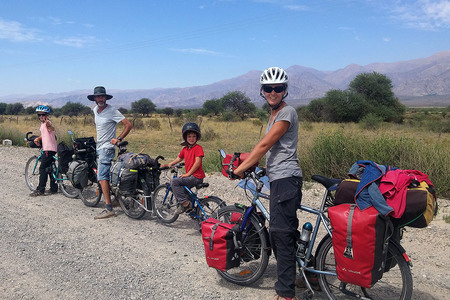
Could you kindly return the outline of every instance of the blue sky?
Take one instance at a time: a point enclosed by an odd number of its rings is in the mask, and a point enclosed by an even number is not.
[[[103,85],[108,89],[140,89],[182,87],[204,85],[242,75],[251,70],[262,70],[271,66],[289,67],[296,64],[321,70],[335,70],[351,64],[365,65],[376,62],[392,62],[427,57],[441,51],[450,50],[450,1],[434,0],[413,0],[407,1],[385,0],[316,0],[312,1],[280,0],[148,1],[42,0],[0,1],[0,96],[16,94],[40,94],[88,89],[92,90],[95,85]]]

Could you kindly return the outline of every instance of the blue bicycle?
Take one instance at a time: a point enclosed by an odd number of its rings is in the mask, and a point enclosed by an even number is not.
[[[154,211],[159,220],[164,223],[173,223],[178,219],[179,215],[177,212],[178,203],[173,194],[170,183],[165,183],[158,186],[153,193],[153,199]],[[216,217],[219,208],[226,206],[225,202],[216,196],[208,196],[203,198],[199,198],[196,192],[194,192],[189,188],[185,186],[185,190],[188,195],[188,197],[191,201],[192,210],[187,213],[190,217],[198,221],[198,224],[211,217]],[[178,174],[178,169],[185,165],[183,162],[172,166],[173,177],[176,178]],[[198,190],[202,188],[208,187],[209,183],[202,183],[194,187]],[[160,170],[166,170],[170,167],[164,167]]]
[[[66,174],[61,172],[59,167],[58,160],[58,156],[53,156],[54,160],[51,165],[51,166],[46,172],[50,173],[55,180],[59,188],[64,195],[70,198],[76,198],[79,194],[78,190],[70,183]],[[25,168],[25,180],[28,187],[31,191],[35,191],[39,184],[40,171],[41,159],[43,152],[42,148],[38,147],[40,151],[39,155],[34,155],[28,159]],[[28,132],[24,140],[28,143],[34,145],[33,141],[33,137],[29,137],[32,132]]]
[[[319,208],[315,208],[302,204],[298,207],[305,217],[315,215],[315,221],[309,234],[310,239],[302,240],[301,238],[297,241],[296,258],[299,271],[307,287],[304,296],[310,299],[315,295],[314,291],[318,286],[314,288],[309,282],[307,276],[312,274],[317,278],[321,289],[326,294],[328,299],[395,299],[406,300],[411,299],[413,285],[409,259],[400,243],[402,230],[397,228],[389,241],[387,258],[383,278],[370,288],[365,288],[339,281],[337,276],[336,265],[332,243],[332,228],[327,213],[329,207],[334,205],[334,191],[341,180],[328,178],[313,174],[312,179],[325,187],[321,202],[317,201]],[[241,263],[238,267],[223,271],[218,270],[219,275],[228,281],[236,284],[246,286],[254,283],[262,277],[268,265],[271,248],[268,230],[270,214],[261,201],[262,199],[269,200],[269,195],[262,192],[264,185],[262,178],[265,174],[264,170],[258,171],[248,171],[244,173],[244,190],[251,192],[246,195],[250,201],[250,205],[235,204],[220,209],[216,218],[224,223],[239,224],[242,232],[242,249]],[[235,153],[229,162],[222,162],[225,171],[231,176],[235,160],[239,159],[240,153]],[[221,156],[225,159],[227,154],[220,148]],[[323,237],[321,241],[316,244],[320,232]]]

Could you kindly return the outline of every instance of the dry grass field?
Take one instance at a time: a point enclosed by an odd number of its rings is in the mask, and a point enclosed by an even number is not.
[[[450,198],[449,178],[450,168],[450,134],[434,132],[415,126],[386,123],[373,130],[363,129],[360,124],[346,123],[314,123],[300,121],[298,154],[306,178],[316,172],[327,176],[337,176],[333,169],[341,169],[339,176],[344,175],[355,159],[373,160],[381,164],[391,164],[401,168],[416,168],[428,174],[436,182],[442,180],[438,189],[444,197]],[[218,172],[220,167],[218,149],[223,148],[227,153],[250,151],[265,133],[265,122],[258,119],[249,119],[237,122],[225,122],[216,117],[198,117],[194,120],[187,120],[181,117],[169,117],[155,114],[150,117],[144,118],[127,117],[136,125],[127,137],[130,151],[146,153],[153,157],[161,155],[168,160],[174,159],[181,149],[181,126],[188,121],[196,121],[202,129],[202,138],[200,143],[205,149],[204,169],[208,172]],[[66,132],[72,130],[76,137],[96,136],[95,127],[92,116],[80,117],[52,117],[58,139],[70,143],[70,137]],[[10,118],[4,118],[0,126],[0,139],[10,137],[15,144],[22,143],[26,132],[39,133],[39,120],[34,116],[15,116]],[[330,137],[335,140],[329,145],[318,142],[318,137]],[[369,149],[364,149],[373,140],[378,142]],[[414,146],[416,150],[409,151],[408,145]],[[398,141],[399,145],[390,146],[393,141]],[[123,128],[119,124],[118,135]],[[380,157],[387,161],[376,161]],[[344,161],[348,155],[350,161]],[[425,153],[421,150],[430,150]],[[343,140],[339,143],[341,135]]]

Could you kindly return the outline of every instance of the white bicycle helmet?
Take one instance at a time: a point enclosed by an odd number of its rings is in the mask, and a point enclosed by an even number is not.
[[[286,73],[282,68],[276,67],[271,67],[267,69],[261,74],[260,81],[261,85],[272,84],[283,84],[287,85],[288,81],[288,77]]]
[[[36,111],[37,113],[42,112],[48,114],[50,114],[50,108],[47,106],[43,105],[39,105],[36,109]]]

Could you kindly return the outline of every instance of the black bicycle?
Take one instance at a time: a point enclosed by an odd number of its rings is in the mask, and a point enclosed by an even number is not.
[[[85,161],[88,165],[88,178],[87,185],[80,189],[78,189],[79,193],[79,197],[86,206],[92,207],[97,205],[99,201],[99,197],[101,190],[101,188],[97,180],[97,171],[98,167],[97,162],[96,145],[95,140],[91,137],[73,138],[73,132],[69,130],[68,132],[71,137],[73,144],[73,152],[74,150],[73,158],[74,160]]]

